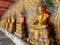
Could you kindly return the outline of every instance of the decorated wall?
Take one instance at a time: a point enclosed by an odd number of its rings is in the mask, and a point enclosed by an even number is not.
[[[19,0],[19,2],[18,0],[16,4],[12,4],[14,5],[10,7],[4,14],[5,15],[1,17],[5,17],[3,18],[11,16],[14,15],[16,15],[16,17],[19,17],[20,12],[23,12],[27,18],[27,23],[29,23],[29,25],[33,23],[36,19],[37,15],[39,14],[38,11],[38,6],[41,5],[46,5],[48,9],[49,13],[51,13],[51,17],[53,18],[56,14],[55,14],[58,7],[56,3],[52,0],[48,1],[48,0],[43,1],[45,0],[41,1],[41,0],[36,1],[38,0]],[[54,12],[55,12],[55,13],[54,14]],[[53,15],[54,15],[54,16],[53,17]],[[31,18],[30,19],[30,17],[31,17]],[[29,20],[29,21],[28,22],[28,20]],[[32,20],[34,21],[31,21]]]
[[[12,16],[15,15],[18,22],[19,17],[21,12],[23,12],[26,18],[26,23],[27,21],[28,29],[37,19],[38,14],[39,16],[38,7],[40,5],[44,6],[46,12],[47,11],[48,11],[50,15],[50,21],[52,24],[54,28],[51,30],[54,30],[56,33],[57,40],[58,38],[60,41],[59,37],[60,39],[60,34],[59,36],[60,32],[60,18],[59,20],[60,16],[60,12],[59,14],[60,10],[60,2],[56,0],[20,0],[18,1],[9,8],[4,14],[1,18],[2,19],[4,19]]]

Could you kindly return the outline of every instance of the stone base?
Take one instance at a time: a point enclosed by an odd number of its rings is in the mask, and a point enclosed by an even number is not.
[[[41,42],[38,41],[34,39],[29,37],[27,40],[27,42],[28,42],[34,45],[42,45]]]
[[[30,45],[24,41],[16,36],[5,30],[1,28],[0,28],[2,32],[4,32],[8,38],[9,37],[16,45]]]

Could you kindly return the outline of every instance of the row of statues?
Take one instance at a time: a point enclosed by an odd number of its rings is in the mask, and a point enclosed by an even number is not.
[[[2,24],[0,24],[2,28],[4,28],[8,31],[13,33],[14,31],[13,30],[17,29],[15,28],[16,26],[15,27],[16,21],[16,20],[14,16],[13,16],[10,18],[11,17],[5,18],[2,20],[1,21]]]
[[[15,16],[9,17],[4,19],[0,21],[2,24],[0,24],[2,28],[4,28],[8,31],[16,35],[21,38],[25,36],[26,35],[25,32],[26,32],[25,29],[25,17],[23,13],[21,13],[18,21],[17,21]]]
[[[46,23],[48,18],[49,18],[49,14],[45,12],[43,7],[41,6],[40,5],[38,9],[39,11],[39,15],[37,16],[37,20],[33,23],[35,24],[32,24],[30,28],[28,29],[30,30],[25,30],[25,25],[26,27],[25,22],[25,17],[23,13],[20,14],[19,20],[20,21],[16,22],[16,17],[12,16],[10,19],[10,16],[7,20],[6,18],[6,22],[2,22],[5,23],[4,27],[6,27],[6,30],[12,33],[13,33],[21,38],[26,36],[26,34],[28,34],[28,38],[26,39],[27,41],[28,42],[34,45],[49,45],[49,40],[48,36],[49,32],[48,33],[49,28],[48,30],[48,24]],[[28,31],[28,33],[25,32]]]

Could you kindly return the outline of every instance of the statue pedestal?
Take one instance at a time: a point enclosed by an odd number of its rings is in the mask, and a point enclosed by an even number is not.
[[[30,28],[29,32],[29,36],[27,40],[29,42],[33,44],[34,45],[49,45],[49,42],[47,29],[45,26],[41,25],[34,25]]]
[[[10,23],[9,32],[14,33],[16,30],[16,26],[12,23]]]
[[[24,31],[23,27],[21,23],[20,23],[16,25],[16,29],[17,27],[15,34],[16,35],[21,38],[25,36],[25,29]]]
[[[8,32],[9,28],[9,24],[11,23],[6,23],[6,29]]]

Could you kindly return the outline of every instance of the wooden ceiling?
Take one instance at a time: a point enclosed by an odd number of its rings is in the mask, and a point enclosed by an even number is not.
[[[2,16],[7,9],[8,9],[11,4],[15,2],[15,0],[0,0],[0,16]]]

